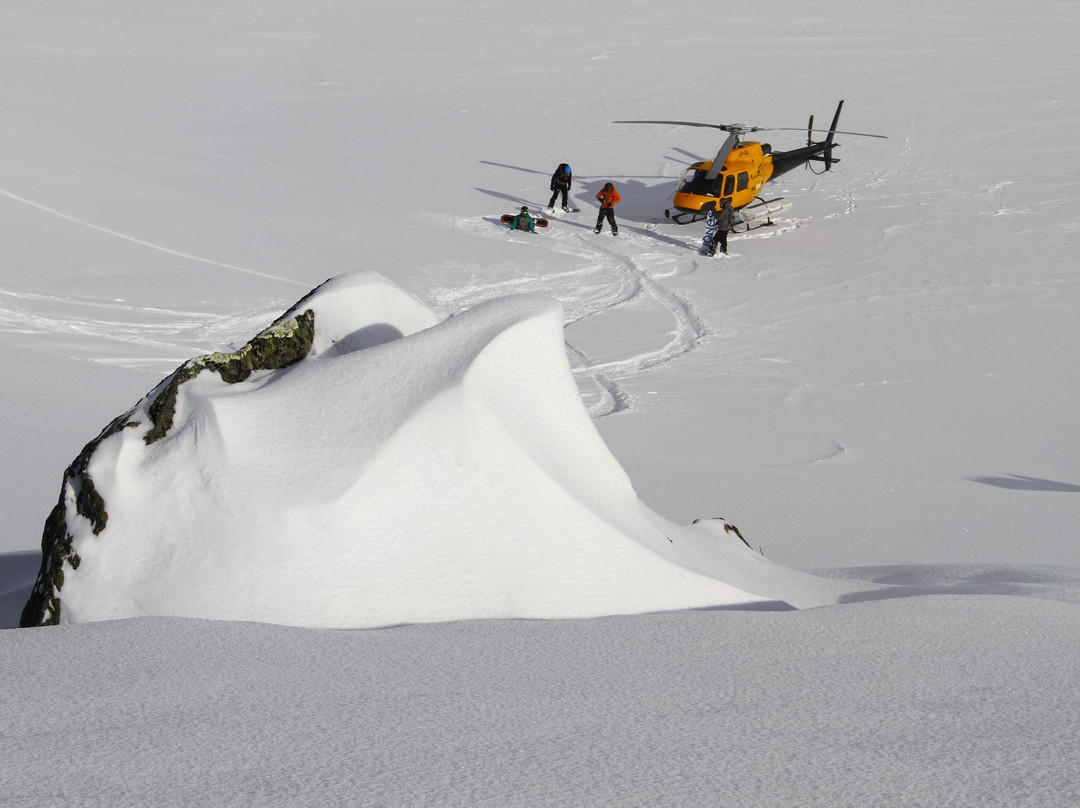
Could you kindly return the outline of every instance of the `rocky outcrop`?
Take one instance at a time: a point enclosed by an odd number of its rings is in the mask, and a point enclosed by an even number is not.
[[[97,490],[87,466],[100,444],[120,430],[141,427],[143,412],[152,424],[143,438],[147,446],[166,436],[172,427],[179,387],[207,371],[217,374],[224,383],[233,384],[247,380],[254,371],[284,368],[304,358],[311,351],[315,330],[315,314],[309,309],[294,315],[297,305],[238,350],[231,353],[214,353],[189,360],[167,377],[138,405],[112,422],[93,440],[87,444],[65,471],[59,499],[47,518],[43,533],[41,567],[20,621],[22,627],[53,625],[61,620],[61,603],[59,595],[64,583],[65,569],[78,570],[81,560],[74,548],[68,520],[77,516],[89,521],[93,535],[101,534],[108,522],[107,504]]]

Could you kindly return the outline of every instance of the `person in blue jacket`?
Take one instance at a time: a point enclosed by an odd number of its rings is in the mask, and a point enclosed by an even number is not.
[[[552,193],[548,206],[549,209],[554,209],[556,199],[561,193],[562,201],[562,211],[567,212],[570,210],[568,206],[568,194],[570,190],[572,182],[572,171],[570,165],[561,162],[558,167],[552,175],[550,183],[550,189]]]

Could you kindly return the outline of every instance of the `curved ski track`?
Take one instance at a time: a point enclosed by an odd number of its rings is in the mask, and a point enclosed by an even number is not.
[[[430,290],[432,302],[451,311],[463,309],[494,296],[525,292],[540,293],[560,300],[564,307],[566,328],[601,314],[627,310],[656,311],[670,323],[670,328],[656,328],[653,343],[661,347],[605,357],[590,356],[587,348],[567,340],[566,349],[589,412],[595,419],[630,409],[634,400],[622,382],[652,371],[694,350],[710,331],[690,301],[669,288],[664,279],[690,274],[701,264],[691,242],[674,241],[646,223],[623,224],[619,238],[593,233],[586,214],[585,219],[554,220],[559,226],[521,247],[538,247],[567,257],[573,269],[497,278],[474,275],[474,281]],[[0,331],[80,337],[91,336],[139,347],[131,356],[93,356],[92,361],[124,366],[160,369],[162,363],[182,362],[193,352],[224,349],[209,342],[262,328],[268,316],[278,314],[278,303],[236,314],[147,308],[114,301],[44,295],[0,287]],[[291,284],[302,283],[169,248],[85,220],[0,188],[0,196],[79,226],[170,255]],[[485,238],[520,238],[489,217],[456,218],[446,217],[449,224]]]
[[[582,391],[591,417],[599,418],[631,408],[634,399],[619,382],[638,376],[694,350],[709,331],[689,301],[667,287],[662,279],[692,273],[698,266],[697,258],[683,258],[668,252],[649,252],[650,244],[634,232],[651,231],[648,225],[621,228],[617,240],[607,232],[593,235],[591,226],[579,233],[580,223],[574,222],[575,228],[543,234],[542,247],[585,262],[580,268],[540,275],[524,275],[431,291],[435,303],[457,311],[494,296],[532,291],[557,298],[563,303],[567,327],[593,316],[621,309],[657,305],[670,316],[671,327],[657,337],[670,336],[662,347],[605,361],[588,356],[587,351],[567,340],[566,347],[575,376],[592,384],[594,392]],[[517,238],[502,228],[493,228],[491,219],[455,219],[454,225],[488,237]],[[634,246],[629,252],[621,246],[628,243]]]
[[[223,314],[206,311],[187,311],[131,305],[123,302],[38,294],[0,287],[0,331],[33,335],[52,335],[75,338],[74,344],[100,345],[105,341],[147,349],[132,356],[90,356],[91,361],[125,367],[167,371],[196,354],[219,350],[232,350],[239,347],[231,342],[238,334],[256,334],[280,313],[280,303],[268,300],[265,306],[244,312]],[[90,342],[79,339],[87,336],[96,338]]]

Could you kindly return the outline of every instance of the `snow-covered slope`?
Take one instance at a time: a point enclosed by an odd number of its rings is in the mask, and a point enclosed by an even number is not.
[[[953,0],[716,3],[710,0],[396,2],[56,0],[0,3],[0,375],[2,379],[0,601],[10,627],[30,592],[41,534],[66,466],[96,432],[191,356],[234,350],[325,278],[373,268],[447,318],[491,299],[527,292],[560,301],[574,377],[595,427],[644,503],[676,524],[723,514],[774,563],[821,572],[851,588],[840,606],[780,612],[714,610],[578,620],[445,622],[373,631],[332,631],[235,622],[143,617],[0,633],[0,800],[21,806],[325,805],[536,806],[955,806],[1056,808],[1080,804],[1076,661],[1080,501],[1077,248],[1080,4]],[[715,131],[613,125],[630,117],[803,128],[810,113],[820,122],[845,98],[842,129],[888,134],[888,141],[844,137],[832,173],[791,172],[769,190],[794,204],[777,227],[733,238],[728,260],[696,256],[700,230],[671,225],[662,215],[685,165],[716,153]],[[560,161],[574,165],[573,213],[535,237],[506,235],[497,215],[548,201],[548,176]],[[591,234],[596,190],[610,180],[622,191],[619,239]],[[778,150],[800,144],[803,132],[768,134]],[[720,521],[694,528],[730,540]],[[720,580],[742,588],[727,558]]]

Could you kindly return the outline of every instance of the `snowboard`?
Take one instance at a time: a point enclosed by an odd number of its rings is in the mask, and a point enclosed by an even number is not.
[[[556,208],[548,207],[546,209],[550,216],[560,211],[564,213],[575,213],[580,212],[580,208],[570,208],[567,210],[563,210],[560,208]]]
[[[536,227],[548,227],[548,220],[543,218],[533,216]],[[506,224],[511,224],[516,217],[516,214],[503,214],[501,217],[501,221]]]

